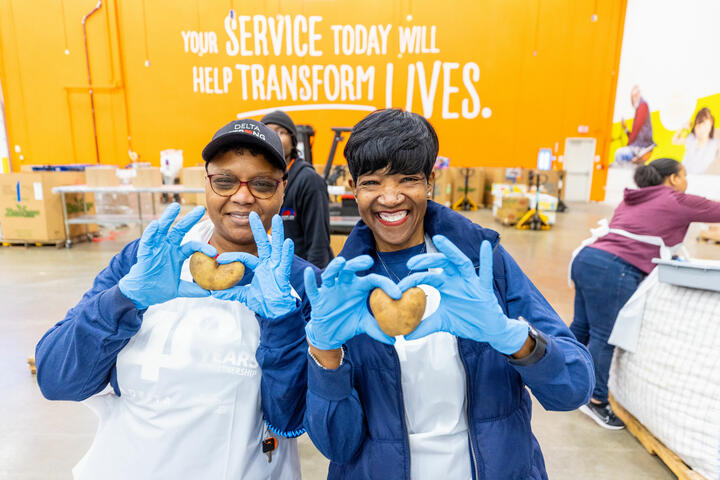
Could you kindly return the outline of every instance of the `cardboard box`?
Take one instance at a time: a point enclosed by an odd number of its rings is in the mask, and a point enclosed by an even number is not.
[[[181,170],[180,177],[180,181],[183,186],[191,188],[206,188],[206,176],[207,174],[204,166],[197,166],[195,167],[186,167]],[[185,193],[181,195],[184,204],[206,205],[206,198],[205,193]]]
[[[97,187],[116,186],[120,184],[120,180],[116,173],[117,167],[113,166],[88,166],[85,170],[85,180],[87,185],[93,187]]]
[[[460,167],[449,167],[452,178],[452,203],[454,207],[467,193],[469,200],[473,202],[478,208],[482,208],[485,204],[484,194],[485,186],[485,172],[483,167],[462,168]],[[467,178],[467,186],[466,183],[466,176]]]
[[[135,169],[136,175],[133,177],[131,182],[134,187],[141,188],[157,187],[162,186],[162,175],[159,167],[143,167]]]
[[[524,169],[518,182],[527,185],[531,172],[540,175],[541,184],[541,193],[546,193],[556,197],[561,200],[564,199],[566,171],[562,170],[548,170]],[[533,181],[533,185],[535,185],[535,181]]]
[[[510,194],[503,196],[500,201],[500,205],[493,205],[493,214],[496,220],[505,225],[515,225],[518,221],[528,210],[530,201],[528,197],[521,193],[510,193]]]
[[[452,175],[449,169],[438,169],[434,170],[434,180],[431,195],[432,200],[447,207],[452,207],[452,201],[453,188],[452,179]]]
[[[81,171],[70,171],[68,172],[27,172],[0,174],[0,225],[3,241],[25,241],[43,243],[54,243],[66,240],[62,209],[61,195],[51,193],[54,186],[85,184],[85,173]],[[70,217],[84,214],[82,194],[66,194],[67,212]],[[85,225],[70,225],[70,236],[75,237],[86,232]],[[94,213],[94,205],[88,200],[88,213]],[[95,231],[97,227],[92,225],[90,231]]]

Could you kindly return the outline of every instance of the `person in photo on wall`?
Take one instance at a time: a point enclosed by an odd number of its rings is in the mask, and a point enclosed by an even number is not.
[[[330,246],[329,197],[325,180],[299,154],[297,147],[297,129],[291,118],[284,112],[277,110],[264,116],[261,121],[277,133],[281,137],[288,174],[287,186],[281,211],[281,215],[285,223],[286,236],[295,242],[295,254],[320,268],[324,268],[334,256]]]
[[[693,122],[692,129],[688,123],[673,136],[672,143],[675,145],[685,145],[685,153],[682,160],[682,164],[685,169],[687,174],[705,174],[712,166],[720,164],[720,140],[715,135],[714,118],[709,108],[705,107],[697,112]],[[720,174],[720,168],[713,168],[718,171],[712,173]],[[689,131],[686,137],[682,135]]]
[[[200,221],[206,209],[197,207],[173,225],[181,206],[172,203],[144,232],[141,238],[128,244],[95,279],[92,287],[58,324],[45,334],[36,347],[37,377],[41,391],[48,399],[84,401],[97,413],[101,421],[89,450],[72,471],[76,479],[270,479],[299,479],[301,474],[295,437],[303,433],[307,369],[305,328],[310,306],[304,291],[303,269],[317,269],[293,254],[293,242],[283,236],[283,223],[278,214],[283,199],[286,166],[280,138],[273,130],[254,120],[236,120],[220,129],[202,152],[207,171],[206,196],[208,220]],[[236,287],[208,292],[192,281],[188,257],[200,251],[221,263],[243,262],[246,272]]]
[[[621,119],[621,126],[628,137],[627,145],[618,149],[615,154],[615,166],[625,166],[637,163],[641,156],[650,148],[654,145],[652,127],[649,108],[647,103],[643,98],[639,86],[635,85],[631,91],[631,103],[635,111],[632,128],[632,132],[628,130],[624,119]]]
[[[527,386],[547,410],[573,410],[589,401],[594,379],[591,357],[500,243],[498,234],[428,199],[433,179],[432,168],[438,154],[438,135],[423,116],[393,108],[374,112],[355,125],[344,150],[362,220],[354,228],[339,255],[325,268],[320,286],[311,271],[306,271],[306,291],[311,303],[311,319],[306,328],[308,340],[308,389],[305,425],[312,441],[331,462],[328,479],[341,479],[547,479],[541,448],[531,430],[531,402]],[[383,332],[368,306],[368,295],[379,286],[394,300],[416,285],[428,294],[425,317],[413,332],[393,337]]]
[[[646,276],[656,267],[651,260],[660,256],[660,246],[672,247],[682,243],[691,222],[720,222],[720,203],[697,196],[684,193],[687,187],[686,171],[682,164],[670,158],[661,158],[639,167],[633,172],[637,189],[625,189],[623,202],[616,209],[609,225],[609,230],[588,240],[573,259],[571,265],[571,278],[575,285],[574,320],[570,328],[577,339],[587,347],[592,355],[596,379],[591,401],[580,409],[602,427],[609,429],[622,429],[625,425],[614,413],[608,402],[608,381],[614,346],[608,342],[618,314]]]

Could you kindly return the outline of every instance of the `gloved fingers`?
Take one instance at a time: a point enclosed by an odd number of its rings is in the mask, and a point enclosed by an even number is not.
[[[170,231],[167,237],[169,242],[174,244],[179,245],[189,230],[201,219],[205,212],[205,207],[199,206],[192,210],[181,219],[177,223]]]
[[[260,260],[253,255],[245,252],[226,252],[219,255],[216,260],[219,265],[232,263],[238,261],[244,264],[248,268],[254,270],[260,264]]]
[[[271,247],[265,228],[259,216],[256,212],[250,212],[249,217],[249,222],[257,248],[259,258],[263,260],[270,257]]]
[[[375,318],[369,315],[362,321],[362,328],[367,335],[376,340],[383,343],[391,345],[395,344],[395,338],[387,335],[380,328]]]
[[[184,260],[196,252],[200,252],[212,258],[217,257],[217,252],[215,248],[211,245],[203,242],[194,241],[190,241],[185,243],[180,246],[180,252]]]
[[[195,283],[183,280],[181,280],[178,287],[178,297],[206,297],[211,295],[211,292],[202,288]]]
[[[288,238],[283,242],[282,247],[282,251],[279,268],[281,273],[283,274],[283,277],[289,281],[290,276],[294,257],[294,242]]]
[[[242,286],[237,286],[233,287],[223,290],[212,290],[212,296],[221,300],[238,301],[242,303],[246,303],[248,291],[251,285],[246,285]]]
[[[404,278],[399,282],[398,287],[402,292],[404,292],[409,289],[423,284],[432,286],[439,290],[440,290],[444,283],[446,278],[443,273],[435,272],[416,272]]]
[[[316,276],[312,268],[308,266],[305,269],[303,273],[306,294],[310,300],[312,305],[316,302],[319,294]]]
[[[271,254],[271,259],[274,265],[278,265],[282,257],[284,238],[284,227],[282,218],[277,214],[272,217],[271,230],[271,245],[272,249]]]
[[[369,292],[376,288],[382,289],[387,295],[396,300],[402,298],[402,292],[398,286],[398,285],[388,278],[377,274],[370,274],[362,277],[358,277],[357,283],[361,289]]]
[[[368,255],[361,255],[352,259],[347,261],[347,265],[351,267],[354,271],[361,271],[366,270],[372,267],[375,261]]]
[[[417,328],[412,332],[403,337],[407,340],[415,340],[426,336],[430,334],[442,331],[441,327],[440,316],[436,313],[421,321]]]
[[[348,284],[353,282],[357,272],[366,270],[372,266],[373,262],[372,258],[367,255],[363,255],[347,261],[344,267],[338,276],[338,283]]]
[[[158,219],[159,226],[158,229],[158,233],[163,236],[166,236],[170,227],[175,220],[180,211],[180,206],[177,202],[173,202],[166,207]]]
[[[458,270],[443,253],[431,253],[429,254],[422,254],[414,256],[407,261],[407,265],[410,270],[425,270],[429,268],[442,268],[446,270],[449,268],[456,270]]]
[[[475,270],[471,260],[455,245],[447,238],[441,235],[435,235],[433,238],[433,242],[438,251],[444,254],[453,265],[455,265],[460,274],[468,278],[475,274]]]
[[[342,257],[336,257],[328,264],[322,274],[321,273],[322,285],[325,287],[330,287],[334,286],[337,276],[343,269],[347,261]]]
[[[138,258],[148,255],[152,255],[152,247],[155,245],[158,228],[158,222],[155,220],[153,220],[144,231],[141,237],[138,248]]]
[[[486,290],[493,291],[493,254],[492,247],[489,241],[486,240],[482,242],[480,250],[480,259],[478,275],[481,284]]]

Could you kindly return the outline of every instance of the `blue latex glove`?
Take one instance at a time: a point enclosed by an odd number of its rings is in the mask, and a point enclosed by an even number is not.
[[[480,264],[477,276],[471,260],[460,251],[452,242],[442,235],[437,235],[432,238],[434,244],[440,253],[420,254],[408,260],[407,265],[410,270],[422,270],[430,268],[443,268],[443,273],[421,272],[412,274],[402,280],[398,285],[402,291],[421,284],[425,284],[437,288],[441,296],[438,310],[421,322],[416,330],[404,337],[410,340],[419,338],[438,331],[448,332],[456,336],[481,342],[487,342],[494,348],[504,354],[513,354],[521,349],[528,337],[528,324],[524,321],[509,319],[502,311],[493,290],[493,256],[491,244],[484,240],[480,249]]]
[[[133,302],[138,309],[145,309],[152,305],[163,303],[178,297],[207,297],[211,293],[192,282],[181,280],[180,275],[183,262],[197,250],[213,258],[217,253],[215,248],[205,243],[192,241],[181,245],[182,240],[189,230],[200,220],[205,211],[205,207],[197,207],[180,220],[175,227],[170,228],[180,211],[180,204],[172,203],[164,210],[159,219],[150,223],[143,233],[139,243],[136,262],[118,284],[120,291]]]
[[[306,292],[311,304],[311,318],[306,327],[306,333],[310,344],[319,349],[328,350],[339,348],[350,339],[364,332],[374,339],[391,345],[396,340],[383,332],[368,309],[368,296],[374,288],[382,288],[392,299],[400,299],[401,292],[397,285],[388,278],[375,274],[359,277],[356,272],[368,270],[373,264],[372,258],[366,254],[347,261],[342,257],[337,257],[331,261],[321,275],[322,285],[318,288],[315,273],[308,267],[304,272],[304,277]]]
[[[291,239],[284,239],[284,230],[282,217],[274,215],[272,219],[271,237],[270,241],[260,218],[256,212],[250,212],[249,217],[249,222],[257,247],[258,257],[245,252],[229,252],[221,254],[217,259],[217,264],[225,264],[239,261],[255,272],[250,284],[212,292],[214,297],[224,300],[238,301],[245,304],[251,310],[263,318],[272,319],[283,316],[295,310],[298,305],[296,299],[291,292],[290,276],[294,253],[294,244]]]

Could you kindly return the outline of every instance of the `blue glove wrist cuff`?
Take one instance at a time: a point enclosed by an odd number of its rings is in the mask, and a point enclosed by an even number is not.
[[[132,281],[127,279],[127,276],[120,279],[118,283],[118,288],[122,294],[126,297],[135,305],[138,310],[144,310],[148,308],[148,305],[144,305],[133,297],[131,293],[132,289],[128,287],[127,283]]]
[[[494,349],[506,355],[510,355],[515,353],[521,349],[527,340],[529,332],[529,325],[524,321],[520,320],[508,319],[507,327],[503,333],[495,336],[493,339],[488,342]]]
[[[311,319],[307,324],[305,328],[307,338],[309,343],[314,347],[321,350],[333,350],[342,347],[343,343],[341,342],[322,341],[314,334],[313,329],[315,325],[313,320]]]

